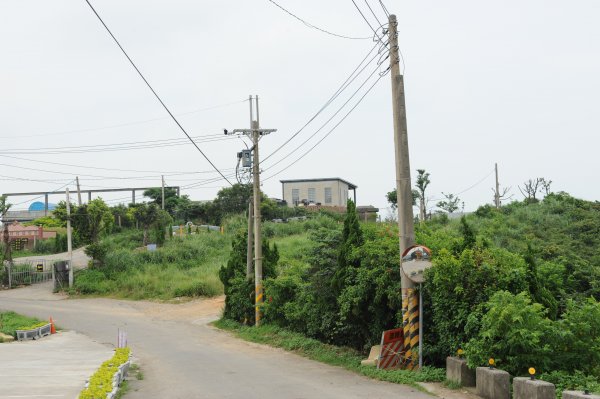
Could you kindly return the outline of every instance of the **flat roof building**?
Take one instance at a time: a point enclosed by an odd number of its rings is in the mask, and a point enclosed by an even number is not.
[[[283,200],[286,201],[289,207],[297,206],[301,204],[306,205],[312,204],[317,205],[335,207],[345,207],[349,196],[349,191],[353,190],[353,199],[356,204],[356,190],[357,186],[341,178],[316,178],[314,179],[305,179],[281,180]]]

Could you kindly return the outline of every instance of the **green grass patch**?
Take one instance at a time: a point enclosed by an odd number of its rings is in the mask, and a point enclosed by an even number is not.
[[[12,336],[16,336],[16,330],[20,329],[24,329],[24,327],[41,326],[47,324],[47,322],[43,322],[37,318],[33,318],[21,315],[11,311],[0,313],[0,332]]]
[[[357,351],[350,348],[340,347],[323,343],[314,339],[308,338],[298,333],[293,332],[271,325],[264,325],[257,327],[243,326],[233,321],[225,319],[220,319],[212,324],[216,327],[233,333],[238,337],[248,341],[264,344],[284,349],[313,360],[335,366],[341,367],[377,380],[409,385],[418,389],[422,389],[417,383],[422,382],[441,382],[445,380],[445,369],[426,367],[417,372],[404,370],[379,370],[371,366],[364,366],[360,364],[364,357]]]
[[[103,265],[78,272],[75,277],[75,284],[71,294],[112,297],[134,299],[156,299],[167,300],[179,297],[212,297],[223,294],[223,286],[218,277],[218,269],[227,262],[231,248],[230,237],[216,232],[203,234],[194,234],[167,240],[164,246],[152,252],[139,248],[141,241],[140,232],[133,230],[114,235],[102,241],[110,248]]]

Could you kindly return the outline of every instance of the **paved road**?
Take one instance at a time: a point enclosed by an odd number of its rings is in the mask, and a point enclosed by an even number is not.
[[[75,269],[79,269],[86,268],[88,263],[90,259],[84,252],[84,248],[80,248],[73,251],[72,255],[73,263]],[[42,255],[25,257],[15,258],[13,262],[17,263],[20,261],[39,260],[39,259],[52,260],[68,260],[68,253],[66,252],[64,253],[55,254],[49,255]]]
[[[0,292],[0,309],[8,309],[44,319],[51,315],[59,326],[83,333],[95,340],[110,345],[115,342],[118,328],[127,331],[130,345],[144,372],[146,378],[135,386],[137,390],[127,394],[127,399],[148,398],[167,399],[226,398],[265,399],[298,398],[340,399],[357,398],[395,398],[428,399],[433,397],[409,387],[371,380],[342,369],[325,365],[279,350],[238,340],[226,333],[210,327],[207,323],[217,318],[222,304],[222,298],[178,304],[162,304],[93,298],[87,299],[67,299],[44,291],[42,286]]]

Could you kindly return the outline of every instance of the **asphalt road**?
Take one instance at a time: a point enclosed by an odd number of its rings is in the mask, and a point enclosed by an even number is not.
[[[31,287],[0,292],[0,308],[46,319],[51,315],[59,327],[75,330],[109,346],[116,344],[117,329],[126,330],[130,347],[141,365],[145,378],[133,385],[135,389],[126,395],[127,399],[146,398],[182,399],[187,398],[242,398],[246,399],[317,398],[321,399],[376,398],[395,398],[428,399],[433,397],[410,387],[371,380],[345,370],[315,362],[284,351],[235,339],[229,334],[206,325],[218,317],[222,299],[202,300],[181,304],[163,304],[94,298],[86,299],[71,299],[51,294],[49,285],[38,285]]]

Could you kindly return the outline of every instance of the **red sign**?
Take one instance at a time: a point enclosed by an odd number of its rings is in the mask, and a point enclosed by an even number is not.
[[[404,345],[403,344],[403,328],[398,328],[396,329],[384,331],[382,335],[381,345],[381,349],[377,364],[378,369],[388,369],[397,368],[401,365],[403,354]]]

